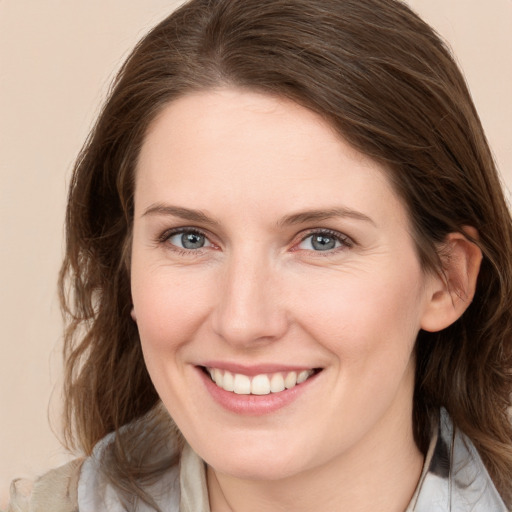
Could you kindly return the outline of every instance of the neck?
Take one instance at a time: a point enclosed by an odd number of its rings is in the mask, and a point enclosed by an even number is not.
[[[297,512],[316,510],[362,512],[374,511],[377,503],[381,512],[403,512],[410,501],[419,480],[423,464],[423,456],[414,444],[411,416],[397,420],[396,415],[390,423],[386,417],[381,420],[387,424],[371,431],[349,452],[338,455],[322,465],[282,479],[269,481],[241,479],[217,472],[208,466],[207,475],[211,512],[279,512],[293,510]]]

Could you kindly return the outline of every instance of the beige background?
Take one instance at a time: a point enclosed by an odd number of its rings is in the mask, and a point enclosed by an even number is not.
[[[67,181],[72,163],[91,125],[114,71],[130,49],[146,30],[166,15],[180,2],[169,0],[0,0],[0,316],[1,324],[0,367],[0,508],[5,506],[7,486],[14,476],[33,476],[66,460],[66,452],[59,444],[49,425],[59,431],[60,322],[55,285],[62,249],[62,229]],[[410,4],[449,41],[466,75],[498,163],[506,182],[512,186],[512,0],[410,0]]]

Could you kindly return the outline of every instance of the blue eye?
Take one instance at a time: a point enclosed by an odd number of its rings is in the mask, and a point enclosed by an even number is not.
[[[344,245],[350,245],[345,237],[329,233],[321,232],[317,232],[311,234],[303,239],[297,247],[302,250],[323,251],[330,251],[338,248]]]
[[[206,237],[205,235],[199,232],[191,230],[187,230],[172,234],[167,239],[171,244],[179,248],[189,250],[195,250],[210,246],[212,245]]]

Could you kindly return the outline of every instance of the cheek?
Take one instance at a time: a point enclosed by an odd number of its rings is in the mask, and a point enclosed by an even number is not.
[[[208,305],[211,299],[208,294],[208,284],[204,282],[204,277],[195,279],[188,279],[181,276],[179,272],[174,272],[169,269],[157,269],[153,272],[149,271],[137,272],[137,266],[132,270],[132,297],[139,331],[144,351],[160,353],[174,351],[181,345],[186,342],[208,314]]]
[[[385,359],[396,360],[397,364],[402,365],[409,360],[419,328],[423,302],[421,269],[414,265],[409,265],[409,269],[400,266],[384,269],[380,272],[346,272],[318,277],[315,281],[302,282],[293,295],[302,299],[297,302],[297,318],[304,330],[338,356],[342,364],[353,363],[362,366],[370,359],[380,358],[383,363]],[[410,285],[417,282],[417,286]]]

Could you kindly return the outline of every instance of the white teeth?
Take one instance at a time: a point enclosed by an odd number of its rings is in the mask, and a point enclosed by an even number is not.
[[[284,381],[284,382],[286,389],[289,389],[294,387],[297,383],[297,373],[295,372],[289,372],[286,377]]]
[[[292,388],[308,379],[315,372],[312,370],[304,370],[298,373],[294,371],[286,373],[284,377],[280,372],[272,374],[259,374],[251,378],[243,374],[235,374],[215,368],[206,368],[209,374],[218,387],[231,392],[242,395],[267,395],[271,393],[277,393]]]
[[[214,369],[213,371],[213,375],[212,377],[215,383],[220,387],[224,386],[223,385],[223,376],[222,371],[218,369]]]
[[[253,377],[251,385],[251,394],[258,395],[265,395],[269,394],[271,390],[270,381],[267,375],[262,374],[257,376]]]
[[[309,371],[305,370],[299,373],[297,377],[297,384],[299,384],[305,381],[310,375]]]
[[[249,377],[245,375],[239,374],[235,374],[234,379],[234,387],[233,391],[237,394],[241,394],[246,395],[251,393],[251,381]]]
[[[222,387],[224,390],[229,391],[234,391],[234,378],[232,374],[231,373],[226,371],[224,374],[222,383],[223,384],[218,387]]]
[[[272,377],[270,381],[270,391],[274,393],[283,391],[285,388],[284,379],[281,373],[277,373],[272,376]]]

